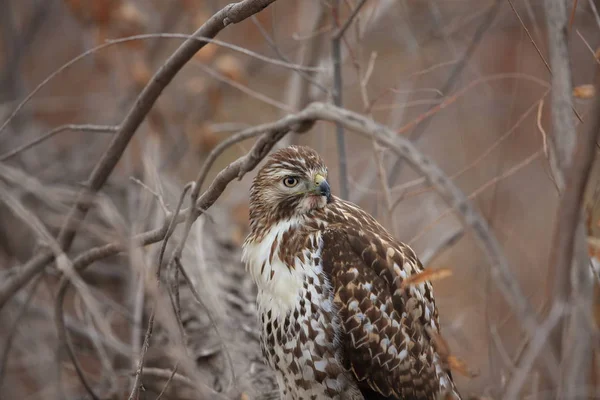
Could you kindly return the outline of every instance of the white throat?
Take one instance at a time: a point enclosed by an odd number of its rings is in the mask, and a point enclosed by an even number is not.
[[[269,229],[260,242],[252,241],[247,241],[243,248],[242,260],[245,264],[258,288],[258,295],[257,300],[259,311],[271,310],[275,317],[283,317],[296,307],[300,299],[300,294],[307,275],[319,275],[322,271],[322,266],[314,264],[312,260],[320,255],[322,244],[320,233],[316,233],[318,246],[315,250],[316,254],[307,254],[303,263],[298,257],[294,257],[294,265],[289,267],[279,258],[279,249],[282,244],[281,239],[288,230],[297,228],[299,224],[297,218],[280,222]],[[304,250],[308,253],[311,250]]]

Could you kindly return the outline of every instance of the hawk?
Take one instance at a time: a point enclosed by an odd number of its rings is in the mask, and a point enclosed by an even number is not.
[[[370,215],[356,205],[332,195],[327,179],[327,168],[319,154],[307,146],[290,146],[273,153],[256,175],[250,191],[250,232],[243,245],[242,259],[258,287],[257,301],[261,330],[261,348],[267,362],[275,371],[282,399],[432,399],[445,398],[460,399],[445,361],[436,349],[434,336],[439,332],[438,314],[430,281],[407,286],[401,286],[404,279],[423,270],[423,266],[411,248],[393,238],[391,234]]]

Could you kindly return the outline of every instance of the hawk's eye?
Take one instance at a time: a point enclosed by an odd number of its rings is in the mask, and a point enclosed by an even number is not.
[[[283,178],[283,182],[285,186],[291,188],[296,186],[299,182],[299,181],[296,177],[290,176]]]

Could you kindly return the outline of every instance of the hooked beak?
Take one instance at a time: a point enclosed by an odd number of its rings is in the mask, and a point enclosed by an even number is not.
[[[325,196],[327,199],[328,204],[331,200],[331,189],[328,183],[325,178],[322,175],[318,174],[315,177],[315,186],[313,190],[313,193],[317,195]]]

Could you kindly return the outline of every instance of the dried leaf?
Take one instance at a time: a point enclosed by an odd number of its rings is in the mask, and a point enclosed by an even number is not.
[[[201,10],[197,12],[193,18],[194,24],[196,26],[201,26],[210,18],[210,14],[202,10]]]
[[[600,285],[597,280],[594,280],[593,295],[593,312],[594,320],[596,328],[600,328]]]
[[[588,253],[590,257],[596,257],[599,261],[600,259],[600,238],[597,238],[592,236],[588,236],[587,240],[588,244]]]
[[[221,141],[222,137],[217,134],[206,124],[198,124],[192,121],[191,121],[185,125],[185,132],[191,147],[193,150],[199,153],[209,153]]]
[[[218,46],[212,43],[207,43],[204,47],[195,54],[193,58],[197,61],[203,63],[207,63],[211,62],[214,58],[218,50]]]
[[[151,78],[152,77],[152,73],[149,68],[146,62],[138,58],[132,63],[130,71],[133,80],[137,87],[142,88],[146,85]]]
[[[136,5],[131,2],[126,2],[121,4],[115,12],[114,19],[115,22],[114,27],[121,36],[131,36],[143,33],[148,22],[147,16]],[[144,41],[131,41],[124,44],[131,48],[143,48],[144,44]]]
[[[205,79],[201,77],[194,77],[189,79],[188,79],[185,86],[188,92],[192,95],[198,95],[205,91],[207,88],[207,84]]]
[[[591,84],[583,84],[585,85],[580,85],[574,88],[573,91],[573,96],[577,98],[584,99],[589,99],[594,97],[595,93],[595,87]]]
[[[233,207],[233,211],[232,214],[234,223],[241,226],[245,228],[249,226],[249,202],[242,202]]]
[[[245,74],[244,69],[242,64],[237,57],[229,54],[225,54],[218,57],[215,61],[214,65],[217,71],[234,81],[240,83],[244,83],[245,79]]]
[[[447,359],[448,364],[452,370],[456,371],[462,375],[466,377],[472,378],[478,376],[480,372],[471,370],[468,366],[464,360],[460,359],[456,356],[450,355]]]
[[[422,283],[426,281],[434,281],[443,279],[452,275],[452,270],[448,268],[440,268],[438,269],[426,269],[420,273],[414,274],[405,279],[401,284],[401,288],[405,288],[411,285],[414,285]]]
[[[144,25],[145,17],[143,13],[139,10],[137,6],[132,3],[128,2],[126,3],[122,3],[117,10],[116,15],[117,19],[121,22],[138,26]]]
[[[246,236],[244,232],[241,227],[237,226],[233,226],[231,230],[231,241],[234,245],[238,246],[242,246],[243,242],[244,244],[245,236]]]
[[[119,5],[119,0],[64,0],[67,6],[78,20],[84,24],[92,24],[98,26],[107,26],[111,19],[113,10]]]

